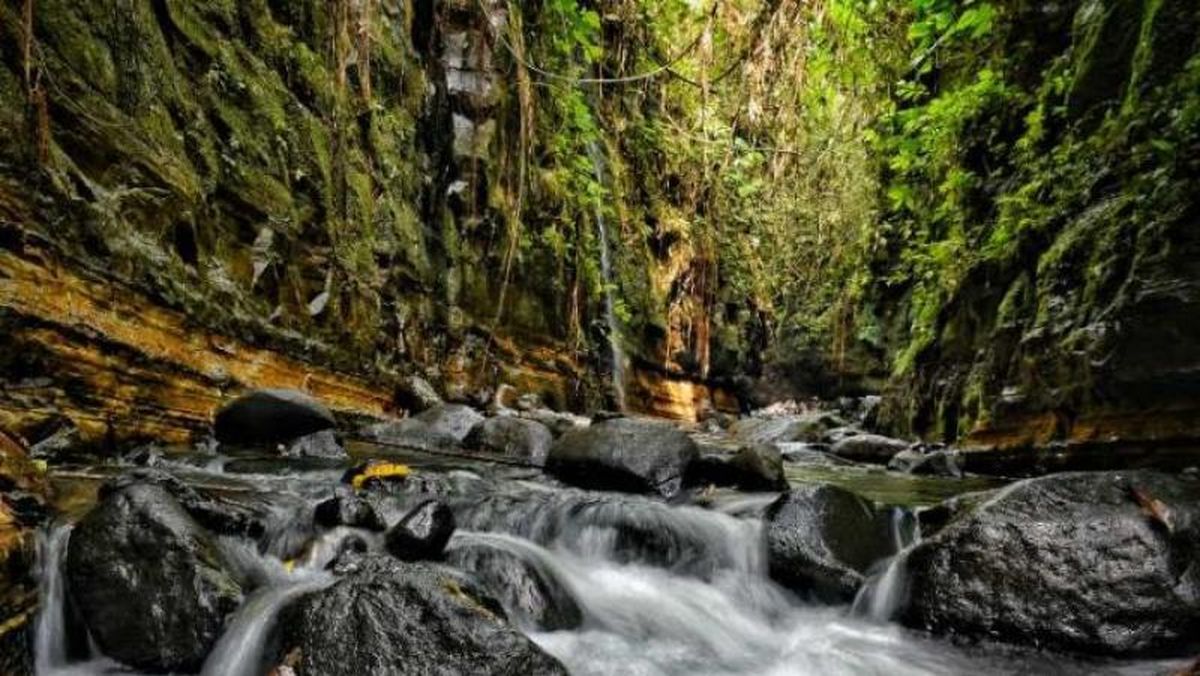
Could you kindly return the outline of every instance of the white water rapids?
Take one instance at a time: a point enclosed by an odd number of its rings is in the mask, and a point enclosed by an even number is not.
[[[449,548],[490,547],[516,558],[574,602],[582,620],[578,627],[553,631],[517,626],[578,676],[871,675],[1056,673],[1060,674],[1131,674],[1160,672],[1162,664],[1081,663],[1061,656],[978,648],[964,649],[884,621],[890,614],[904,579],[903,554],[893,563],[881,562],[855,607],[809,604],[769,580],[761,513],[770,495],[737,496],[712,508],[666,504],[643,498],[565,490],[524,484],[497,493],[466,510]],[[202,675],[254,676],[263,673],[273,655],[266,655],[281,612],[291,601],[334,582],[325,568],[344,536],[352,533],[378,548],[379,536],[343,528],[323,532],[307,551],[309,556],[289,570],[248,540],[222,539],[221,547],[242,578],[255,580],[243,606],[228,619],[226,630],[203,666]],[[134,673],[102,656],[68,612],[66,578],[62,571],[71,528],[60,526],[44,534],[41,543],[41,611],[35,630],[36,673],[58,676]],[[330,485],[330,476],[272,478],[255,476],[258,483],[286,485],[293,495],[315,496]],[[910,546],[915,539],[911,513],[897,509],[894,532],[897,546]]]

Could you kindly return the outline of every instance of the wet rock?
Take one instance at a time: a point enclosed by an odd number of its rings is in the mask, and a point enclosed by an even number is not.
[[[784,490],[788,485],[784,474],[782,457],[777,446],[762,444],[748,444],[740,447],[732,453],[705,453],[690,465],[686,483],[690,486],[710,485],[735,487],[745,491],[761,491]]]
[[[366,439],[385,444],[429,452],[440,452],[453,451],[459,448],[458,438],[436,430],[422,420],[411,418],[399,420],[369,425],[360,431],[360,435]]]
[[[1200,624],[1200,482],[1152,472],[1101,472],[1054,475],[1023,481],[1002,490],[973,509],[960,513],[936,534],[912,549],[908,557],[909,595],[900,613],[904,623],[934,631],[1094,654],[1145,655],[1193,649]]]
[[[473,428],[485,419],[478,411],[464,404],[444,404],[434,407],[416,416],[416,420],[423,422],[435,433],[444,434],[454,438],[456,442],[462,442]]]
[[[102,500],[113,494],[133,486],[144,484],[156,486],[170,494],[192,518],[206,528],[220,534],[258,537],[264,532],[266,521],[270,518],[271,506],[265,502],[257,503],[252,500],[238,501],[224,497],[210,495],[192,488],[177,478],[161,470],[152,468],[138,468],[117,477],[102,485],[98,493]]]
[[[897,453],[908,448],[911,444],[906,441],[873,434],[857,434],[840,439],[832,445],[831,451],[834,455],[855,461],[881,464],[887,464]]]
[[[385,546],[392,555],[405,561],[436,560],[441,559],[447,544],[455,529],[455,520],[453,512],[442,501],[428,500],[419,505],[388,531],[385,538]]]
[[[222,554],[209,533],[193,520],[174,497],[159,485],[134,484],[111,493],[76,526],[69,543],[66,572],[71,595],[97,644],[107,655],[136,668],[151,671],[196,671],[222,632],[226,615],[236,609],[242,599],[241,589],[226,567]]]
[[[348,455],[339,442],[333,430],[324,430],[292,440],[287,444],[284,450],[284,455],[290,457],[329,458],[344,458]]]
[[[405,563],[385,556],[369,555],[355,558],[335,570],[345,576],[329,588],[305,597],[283,614],[280,656],[299,654],[293,668],[302,676],[358,676],[362,674],[391,674],[566,675],[564,667],[506,622],[501,605],[489,596],[467,575],[448,567],[421,563]]]
[[[540,570],[536,565],[505,549],[485,543],[469,543],[452,547],[447,553],[447,562],[471,573],[477,578],[485,590],[500,601],[514,622],[519,625],[546,631],[577,628],[582,622],[582,614],[578,606],[563,587],[548,571]]]
[[[589,418],[569,413],[559,412],[543,408],[539,408],[528,411],[521,411],[519,417],[540,423],[547,427],[556,438],[569,431],[588,427],[592,423]]]
[[[346,526],[377,531],[385,530],[386,526],[369,502],[348,489],[342,488],[333,496],[317,505],[313,514],[315,523],[326,528],[334,528],[338,526]]]
[[[570,431],[555,442],[547,459],[546,471],[566,482],[586,488],[642,493],[654,493],[669,498],[679,493],[689,465],[699,456],[695,441],[678,429],[663,422],[620,418],[593,424],[589,428]]]
[[[266,389],[252,391],[223,406],[217,413],[215,419],[215,435],[219,442],[233,444],[269,444],[280,443],[316,432],[334,427],[335,423],[332,413],[323,405],[311,396],[298,390],[284,389]]]
[[[851,600],[864,580],[864,574],[872,564],[895,551],[887,515],[876,510],[872,504],[856,494],[831,485],[811,484],[796,488],[777,499],[766,511],[768,559],[770,576],[785,587],[827,602],[843,602]]]
[[[525,461],[538,466],[544,465],[554,437],[545,426],[535,421],[509,416],[488,418],[476,425],[466,437],[465,444],[468,448]]]
[[[396,387],[395,397],[397,405],[408,411],[418,413],[442,404],[442,399],[433,386],[422,377],[413,375],[403,378]]]
[[[807,414],[752,417],[739,420],[731,426],[730,431],[734,436],[748,442],[765,444],[802,441],[818,441],[827,430],[846,424],[841,419],[831,413],[805,413]]]
[[[824,443],[793,442],[777,444],[784,462],[807,465],[840,465],[850,464],[850,462],[831,454],[829,445]]]
[[[888,463],[888,469],[916,475],[930,475],[948,477],[961,477],[963,473],[961,466],[961,458],[958,452],[945,449],[926,450],[914,447],[900,451]]]

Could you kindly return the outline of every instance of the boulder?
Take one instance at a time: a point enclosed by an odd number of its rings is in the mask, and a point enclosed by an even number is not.
[[[521,626],[544,631],[551,631],[577,628],[583,620],[579,607],[550,571],[506,549],[483,542],[472,542],[465,544],[455,544],[447,553],[447,562],[474,575],[486,591],[500,601],[513,621]]]
[[[388,531],[385,537],[385,546],[392,555],[405,561],[434,560],[441,559],[446,546],[456,527],[454,514],[446,504],[436,500],[428,500],[420,504]]]
[[[442,399],[433,386],[426,380],[419,376],[412,375],[404,378],[397,384],[395,394],[396,404],[407,411],[418,413],[442,404]]]
[[[768,507],[766,516],[769,575],[780,584],[800,593],[827,602],[843,602],[851,600],[864,581],[864,575],[874,563],[896,552],[888,515],[860,496],[839,487],[823,484],[808,484],[784,494]]]
[[[959,452],[940,448],[931,450],[926,450],[914,447],[903,450],[892,457],[887,466],[891,470],[917,475],[931,475],[949,477],[961,477],[963,473],[961,466],[961,456]]]
[[[745,491],[776,491],[786,489],[788,484],[784,474],[782,457],[779,449],[775,445],[759,444],[748,444],[740,447],[732,453],[704,453],[690,466],[686,483],[691,486],[713,485],[735,487]]]
[[[218,534],[258,537],[264,533],[267,522],[273,514],[272,506],[268,502],[255,500],[258,496],[248,496],[243,500],[214,496],[191,487],[167,472],[154,468],[138,468],[120,475],[102,485],[97,493],[101,500],[130,487],[140,485],[154,485],[164,490],[194,519],[205,528]]]
[[[937,632],[1095,654],[1134,656],[1194,650],[1200,625],[1200,482],[1153,472],[1099,472],[1054,475],[1017,482],[971,509],[960,510],[941,530],[908,552],[909,595],[900,608],[903,623]]]
[[[687,434],[667,423],[618,417],[568,432],[554,443],[546,462],[546,471],[566,482],[586,488],[642,493],[654,493],[669,498],[679,493],[689,466],[698,456],[697,445]]]
[[[899,452],[910,447],[910,442],[874,434],[857,434],[841,438],[832,445],[831,452],[836,456],[860,462],[886,464]]]
[[[174,497],[162,487],[149,484],[134,484],[108,494],[74,529],[69,542],[66,571],[70,594],[95,641],[106,655],[139,669],[157,672],[195,672],[224,630],[225,619],[242,601],[241,587],[230,573],[212,536],[193,520]]]
[[[508,623],[501,607],[467,575],[448,567],[422,563],[406,563],[382,555],[355,556],[335,570],[344,576],[329,588],[306,596],[284,612],[278,663],[289,662],[300,676],[357,676],[361,674],[498,675],[520,674],[532,676],[565,675],[566,669]]]
[[[530,420],[509,416],[488,418],[476,425],[466,437],[465,445],[469,448],[510,458],[525,461],[537,466],[543,466],[554,438],[551,433],[543,424]]]
[[[332,414],[325,406],[309,395],[298,390],[286,389],[265,389],[250,392],[241,396],[219,409],[215,417],[215,435],[219,442],[230,444],[271,444],[280,443],[316,432],[334,427],[335,421]]]
[[[325,458],[347,458],[347,453],[338,441],[337,437],[333,430],[323,430],[293,440],[286,445],[283,454],[288,457]]]
[[[410,418],[373,424],[360,430],[360,435],[368,440],[415,450],[430,452],[440,452],[453,451],[459,448],[458,439],[448,434],[435,430],[422,420]]]
[[[341,488],[331,497],[323,501],[316,506],[313,513],[314,523],[326,528],[334,528],[338,526],[346,526],[382,532],[387,527],[368,501],[346,488]]]
[[[483,416],[472,407],[462,404],[442,404],[431,408],[419,415],[415,419],[425,423],[433,432],[447,435],[454,438],[456,442],[462,442],[470,432],[472,428],[484,420]]]
[[[561,436],[567,432],[575,429],[586,428],[591,424],[590,418],[564,412],[559,412],[544,408],[537,408],[532,410],[519,412],[519,417],[540,423],[547,427],[555,437]]]
[[[818,441],[828,430],[846,424],[835,416],[828,413],[812,413],[808,414],[782,415],[743,418],[732,425],[729,431],[737,438],[747,442],[765,444],[802,441]]]

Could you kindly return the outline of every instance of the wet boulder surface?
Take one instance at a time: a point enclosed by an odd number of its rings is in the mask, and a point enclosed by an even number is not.
[[[536,421],[512,416],[498,416],[482,421],[473,428],[465,439],[465,445],[470,449],[530,463],[529,464],[543,467],[554,439],[552,434],[546,426]]]
[[[785,490],[788,485],[784,472],[783,458],[778,446],[770,444],[746,444],[731,452],[707,450],[689,467],[686,483],[691,486],[715,485],[735,487],[745,491],[774,491]]]
[[[360,430],[360,435],[365,439],[383,444],[434,453],[453,451],[459,448],[459,440],[454,436],[433,428],[427,423],[414,417],[398,420],[372,424]]]
[[[136,668],[156,672],[197,670],[222,632],[227,617],[242,601],[242,589],[229,571],[212,536],[199,525],[164,487],[148,484],[133,484],[112,492],[77,525],[70,538],[66,570],[70,594],[95,641],[105,654]]]
[[[765,512],[769,573],[776,582],[802,595],[829,602],[845,602],[851,600],[862,585],[872,564],[895,553],[888,514],[857,494],[835,486],[823,484],[809,484],[794,489],[778,498]]]
[[[282,622],[280,663],[289,655],[298,655],[294,669],[301,676],[357,676],[362,674],[497,675],[519,674],[533,676],[567,674],[563,666],[509,624],[499,603],[485,593],[470,576],[454,569],[429,563],[405,563],[386,556],[369,555],[350,559],[336,570],[343,576],[330,587],[303,598],[285,612]]]
[[[514,621],[520,625],[548,631],[577,628],[583,620],[580,608],[559,582],[546,570],[504,548],[483,540],[452,544],[447,553],[447,562],[455,567],[472,573],[489,593],[500,601]]]
[[[874,434],[864,434],[854,433],[837,439],[832,445],[831,452],[838,457],[861,462],[881,464],[886,464],[897,454],[909,448],[911,443],[907,441]]]
[[[625,418],[616,418],[595,423],[586,428],[569,431],[556,441],[550,451],[545,468],[547,472],[568,483],[591,489],[657,494],[670,499],[680,492],[690,464],[700,455],[695,442],[686,434],[670,424],[654,421]]]
[[[249,392],[230,402],[217,411],[214,423],[215,436],[221,443],[249,445],[277,443],[284,442],[334,427],[335,421],[330,410],[311,396],[299,390],[285,389],[263,389]]]
[[[427,500],[416,507],[387,532],[385,539],[386,548],[392,555],[405,561],[434,560],[440,559],[456,527],[453,511],[445,503],[435,500]]]
[[[1127,656],[1194,652],[1200,632],[1200,481],[1151,472],[1067,473],[1022,481],[996,493],[971,510],[962,510],[933,536],[911,550],[906,563],[910,578],[908,597],[900,612],[903,623],[938,633],[1004,641],[1062,650]]]
[[[426,424],[434,433],[441,434],[454,438],[456,442],[462,442],[474,427],[484,421],[484,417],[473,408],[464,404],[447,403],[434,406],[414,418]]]

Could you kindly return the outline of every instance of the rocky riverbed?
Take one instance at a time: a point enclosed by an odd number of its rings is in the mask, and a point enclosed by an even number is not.
[[[954,674],[969,673],[1166,674],[1188,667],[1200,623],[1200,478],[1149,471],[1073,473],[1016,481],[963,474],[955,452],[869,435],[852,410],[778,409],[738,420],[692,425],[614,415],[584,418],[530,406],[486,410],[429,401],[411,418],[358,425],[338,421],[318,402],[296,391],[260,391],[239,399],[217,413],[212,440],[186,447],[143,447],[104,462],[62,454],[48,469],[47,514],[22,526],[38,544],[37,619],[3,649],[11,673],[394,674]]]

